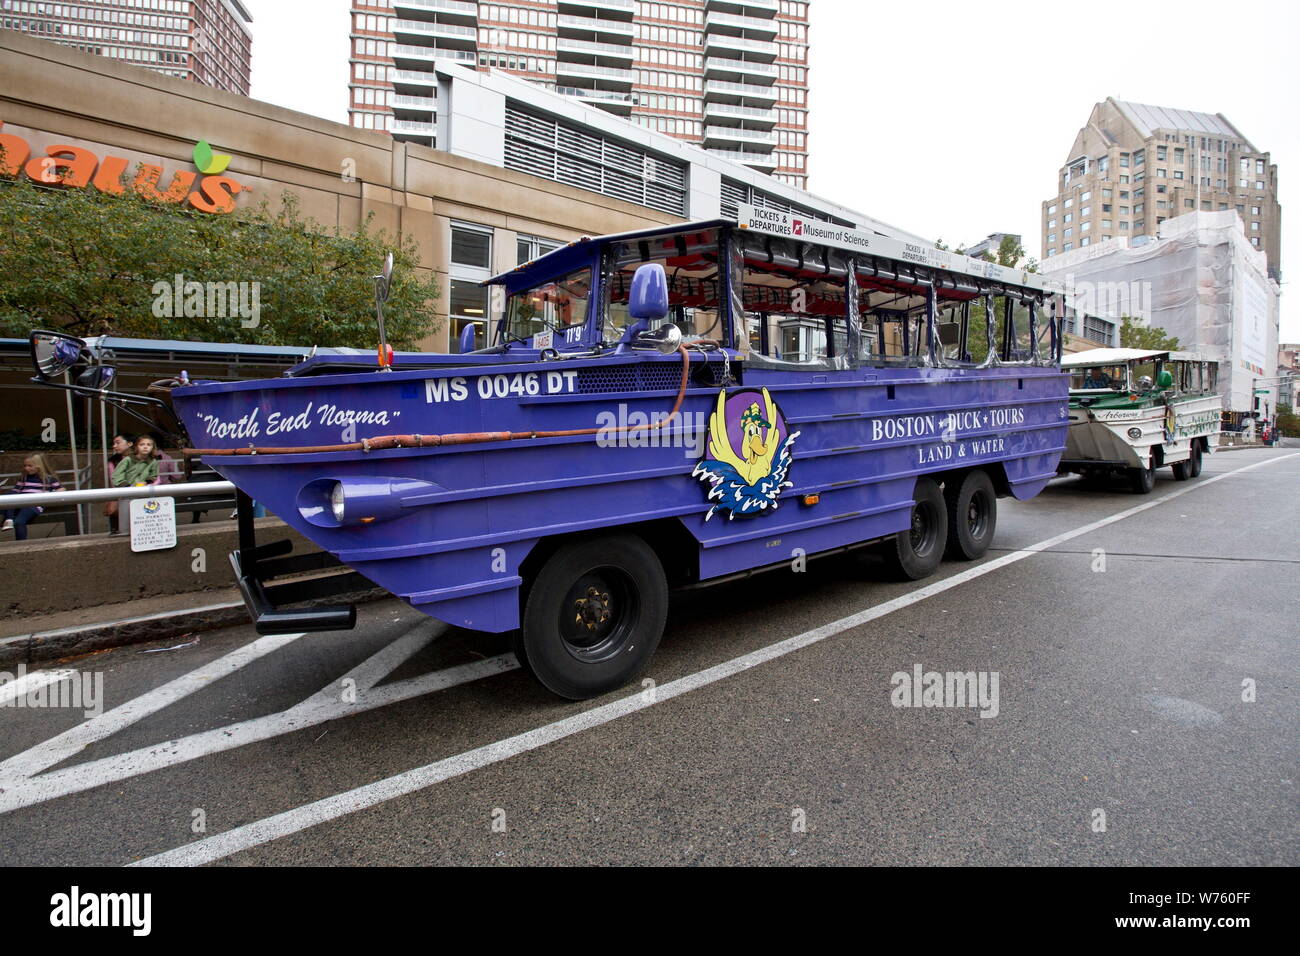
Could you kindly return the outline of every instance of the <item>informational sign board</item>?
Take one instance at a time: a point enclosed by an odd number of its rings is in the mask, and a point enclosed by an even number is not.
[[[1049,283],[1043,275],[1005,267],[980,259],[975,259],[919,243],[914,243],[775,210],[742,203],[738,208],[738,223],[743,229],[819,244],[832,246],[854,252],[883,256],[900,262],[967,274],[978,277],[1038,289],[1049,289]]]
[[[130,527],[131,549],[134,553],[168,549],[177,546],[177,537],[174,499],[170,497],[152,498],[130,500]]]

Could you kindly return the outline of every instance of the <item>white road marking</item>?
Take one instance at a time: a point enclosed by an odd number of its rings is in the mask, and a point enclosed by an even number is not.
[[[7,705],[32,692],[41,688],[68,680],[76,675],[77,671],[70,669],[60,669],[48,671],[34,671],[0,685],[0,706]]]
[[[120,727],[96,728],[94,719],[1,765],[0,771],[13,764],[13,771],[0,776],[0,814],[300,730],[515,669],[519,666],[512,653],[444,669],[377,688],[372,686],[435,638],[439,623],[429,619],[311,697],[282,712],[208,730],[188,736],[34,776],[25,773],[31,766],[42,770],[84,747],[83,738],[101,739]],[[355,702],[344,701],[342,681],[349,677],[357,681]],[[144,716],[142,712],[121,723],[121,727]],[[110,711],[98,719],[107,719],[118,711]],[[79,730],[82,736],[63,740]],[[159,694],[169,684],[145,697]],[[191,679],[197,671],[178,680]]]
[[[1061,544],[1133,516],[1224,479],[1299,456],[1297,452],[1220,474],[1021,549],[907,594],[715,666],[656,687],[654,697],[639,693],[538,728],[357,788],[134,862],[131,866],[189,866],[202,865],[383,803],[591,729],[743,672],[852,629]]]
[[[264,636],[97,717],[91,719],[28,750],[0,763],[0,790],[19,785],[26,779],[78,753],[87,746],[101,740],[245,666],[255,660],[304,636],[300,634]]]

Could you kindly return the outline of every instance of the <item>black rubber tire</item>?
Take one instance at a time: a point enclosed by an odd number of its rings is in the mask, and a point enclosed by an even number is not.
[[[1186,481],[1191,477],[1190,458],[1182,461],[1173,463],[1171,467],[1175,481]]]
[[[1131,489],[1136,494],[1148,494],[1154,489],[1155,479],[1155,466],[1146,469],[1138,468],[1130,468],[1126,469]]]
[[[1203,451],[1201,445],[1201,439],[1193,439],[1191,451],[1190,466],[1190,477],[1193,478],[1199,477],[1202,472],[1203,466]]]
[[[645,668],[657,647],[665,627],[668,605],[668,588],[662,564],[647,543],[636,535],[625,534],[577,541],[560,547],[543,565],[529,588],[521,629],[521,662],[545,688],[570,701],[588,699],[627,684]],[[592,623],[582,620],[586,603],[603,599],[609,614]],[[566,631],[589,633],[594,644],[584,648],[566,638]]]
[[[982,557],[991,545],[996,530],[997,512],[997,499],[993,484],[986,472],[981,469],[969,471],[960,481],[946,482],[945,491],[948,524],[946,554],[952,559],[970,561]]]
[[[947,509],[943,494],[933,480],[923,477],[917,479],[913,497],[912,525],[886,541],[882,550],[886,565],[892,576],[902,580],[919,580],[933,574],[942,560],[946,546],[948,532]]]

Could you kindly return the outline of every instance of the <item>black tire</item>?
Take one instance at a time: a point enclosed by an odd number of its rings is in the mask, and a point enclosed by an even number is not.
[[[1154,489],[1155,479],[1155,465],[1145,469],[1139,468],[1130,468],[1126,469],[1131,489],[1134,493],[1143,495],[1148,494]]]
[[[982,557],[991,545],[996,528],[997,514],[997,499],[993,484],[985,471],[977,469],[967,473],[960,482],[949,481],[945,488],[948,527],[946,553],[951,559],[971,561]]]
[[[1175,481],[1187,481],[1191,476],[1191,464],[1190,458],[1182,461],[1173,463],[1171,467]]]
[[[561,547],[545,562],[529,589],[520,636],[521,663],[550,691],[567,699],[583,701],[628,683],[646,666],[662,637],[668,609],[668,588],[662,565],[653,550],[639,537],[624,534],[578,541]]]
[[[1203,452],[1200,438],[1192,440],[1190,464],[1190,477],[1193,478],[1199,477],[1202,472],[1203,464]]]
[[[944,555],[948,533],[947,508],[943,494],[935,482],[925,477],[917,479],[913,497],[910,528],[900,532],[884,543],[883,554],[887,566],[893,576],[903,580],[918,580],[929,576],[937,569]]]

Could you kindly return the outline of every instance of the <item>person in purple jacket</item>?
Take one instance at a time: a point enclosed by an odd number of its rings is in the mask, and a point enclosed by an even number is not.
[[[29,456],[24,460],[22,476],[13,488],[6,490],[12,494],[51,492],[64,490],[53,470],[49,467],[43,455],[37,453]],[[27,524],[44,510],[38,506],[16,507],[4,510],[4,519],[0,533],[13,531],[17,540],[27,540]]]

